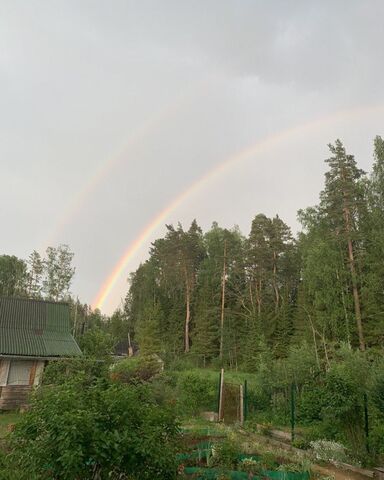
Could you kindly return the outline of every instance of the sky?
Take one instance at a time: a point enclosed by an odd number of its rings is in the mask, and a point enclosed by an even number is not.
[[[227,229],[237,225],[246,236],[255,214],[278,215],[298,232],[297,210],[317,203],[328,154],[327,144],[339,137],[364,170],[369,171],[372,164],[372,146],[375,135],[384,135],[383,1],[239,0],[154,1],[46,0],[0,0],[0,222],[1,226],[0,253],[26,258],[34,249],[43,253],[47,246],[68,244],[75,255],[76,272],[71,292],[83,302],[96,306],[101,291],[105,293],[100,309],[109,315],[126,296],[128,275],[147,257],[151,241],[165,234],[165,224],[181,222],[187,228],[194,218],[205,231],[215,221]]]

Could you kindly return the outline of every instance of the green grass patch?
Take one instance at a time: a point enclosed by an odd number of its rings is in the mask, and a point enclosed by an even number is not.
[[[17,423],[20,419],[22,414],[21,413],[13,412],[0,412],[0,438],[4,438],[6,436],[8,429],[9,424],[13,424]]]

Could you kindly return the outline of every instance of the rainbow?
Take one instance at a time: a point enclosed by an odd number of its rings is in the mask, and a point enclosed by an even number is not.
[[[329,115],[293,127],[268,136],[245,149],[232,155],[221,163],[210,170],[191,184],[177,196],[147,224],[137,237],[128,247],[102,285],[93,303],[93,308],[101,309],[112,291],[127,265],[132,259],[138,251],[160,225],[166,220],[168,216],[178,208],[185,200],[208,184],[216,177],[224,173],[233,166],[247,159],[264,152],[273,147],[299,134],[302,135],[309,131],[314,130],[331,122],[335,122],[341,120],[354,118],[368,114],[384,110],[384,105],[378,106],[367,106],[338,111]]]

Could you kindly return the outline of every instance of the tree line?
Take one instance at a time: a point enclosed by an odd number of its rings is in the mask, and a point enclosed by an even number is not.
[[[0,255],[0,295],[43,299],[55,301],[66,300],[70,297],[70,287],[76,269],[72,265],[74,254],[70,249],[68,245],[60,245],[57,247],[48,247],[46,251],[46,256],[42,257],[35,249],[30,255],[26,261],[15,256],[5,255]]]
[[[252,370],[261,353],[267,351],[277,358],[284,358],[292,345],[305,341],[312,347],[318,362],[329,362],[335,348],[343,344],[362,350],[381,347],[384,320],[384,140],[377,136],[374,141],[374,158],[372,171],[368,174],[359,168],[353,155],[349,154],[340,140],[330,145],[324,184],[317,205],[300,210],[297,214],[303,229],[295,238],[287,224],[277,215],[271,218],[261,213],[257,214],[252,221],[249,236],[244,236],[237,227],[226,229],[216,223],[204,234],[195,219],[187,230],[181,225],[168,225],[166,234],[152,243],[148,258],[130,277],[130,287],[126,297],[123,313],[132,336],[143,351],[160,353],[171,360],[186,355],[200,363],[210,362]]]
[[[63,244],[56,247],[48,247],[44,256],[35,250],[25,260],[12,255],[0,254],[0,296],[26,298],[54,301],[61,301],[67,303],[70,309],[70,321],[73,334],[79,340],[88,330],[94,333],[84,340],[88,350],[96,353],[99,348],[101,357],[107,349],[112,350],[114,344],[126,338],[128,334],[127,321],[123,314],[118,308],[112,316],[103,315],[98,309],[93,310],[90,305],[84,303],[72,294],[71,287],[76,270],[73,264],[74,254],[68,245]],[[94,343],[92,348],[87,344]]]

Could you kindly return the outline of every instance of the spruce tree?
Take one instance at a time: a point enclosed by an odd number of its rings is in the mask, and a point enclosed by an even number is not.
[[[360,282],[357,265],[357,244],[359,240],[359,211],[363,201],[362,190],[360,180],[365,173],[358,168],[353,155],[347,154],[342,142],[338,139],[334,145],[330,144],[329,148],[332,156],[325,161],[329,166],[329,170],[325,175],[325,187],[321,195],[321,208],[325,214],[332,233],[338,241],[348,264],[350,273],[350,280],[353,298],[355,318],[360,349],[365,351],[365,342],[362,318],[360,294]]]

